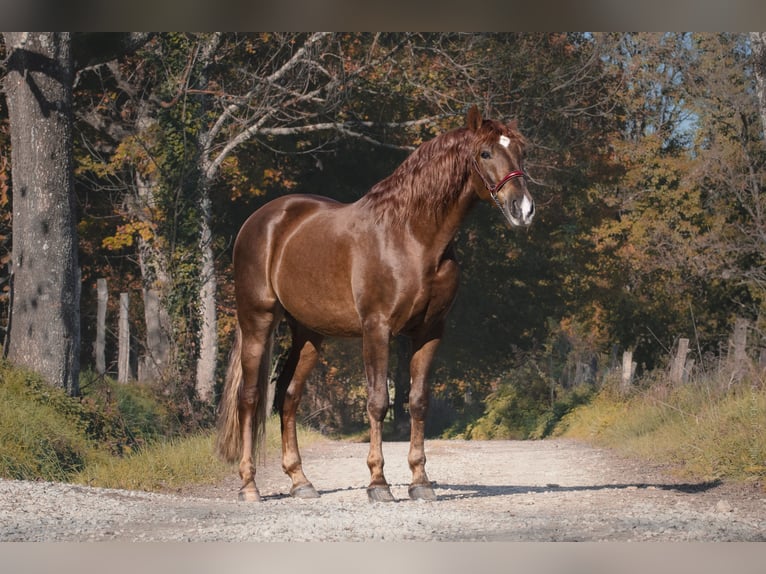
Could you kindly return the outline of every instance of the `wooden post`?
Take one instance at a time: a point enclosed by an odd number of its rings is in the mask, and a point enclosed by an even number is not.
[[[671,384],[679,384],[683,382],[686,362],[686,357],[689,347],[689,339],[685,338],[680,338],[676,355],[671,366],[670,377]]]
[[[100,278],[97,281],[97,329],[95,347],[95,357],[96,371],[99,375],[103,375],[106,371],[105,350],[106,328],[106,317],[108,298],[108,292],[106,279]]]
[[[740,380],[747,369],[747,354],[746,352],[749,323],[747,319],[737,318],[735,322],[734,332],[732,338],[731,346],[733,347],[733,352],[730,358],[730,367],[732,371],[733,380]]]
[[[128,293],[121,293],[120,297],[118,335],[118,382],[123,383],[128,383],[130,372],[130,365],[129,361],[130,357],[129,320],[128,316],[129,306],[129,300]]]
[[[623,353],[621,377],[621,387],[620,385],[621,392],[625,393],[629,390],[636,367],[636,363],[632,359],[632,350],[627,350]]]

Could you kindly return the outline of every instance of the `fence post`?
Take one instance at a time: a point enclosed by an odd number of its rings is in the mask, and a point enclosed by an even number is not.
[[[105,349],[106,329],[106,317],[108,298],[107,281],[103,278],[97,279],[97,329],[95,347],[95,355],[96,371],[100,376],[106,373]]]
[[[732,371],[732,375],[733,379],[739,381],[742,377],[747,368],[747,355],[746,351],[749,323],[747,319],[741,318],[736,318],[731,344],[733,348],[733,352],[730,356],[730,367]]]
[[[121,293],[120,297],[118,333],[118,383],[128,383],[130,372],[130,365],[129,361],[130,357],[129,320],[128,314],[129,308],[129,300],[128,293]]]
[[[636,367],[636,363],[632,359],[632,350],[627,350],[623,353],[621,377],[621,387],[620,385],[621,392],[625,393],[629,390]]]
[[[679,340],[677,352],[671,366],[670,377],[671,384],[679,384],[683,382],[685,373],[686,358],[689,348],[689,338],[680,338]]]

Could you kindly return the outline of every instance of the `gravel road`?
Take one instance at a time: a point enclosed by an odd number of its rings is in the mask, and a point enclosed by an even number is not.
[[[398,502],[370,504],[367,500],[366,444],[343,442],[318,442],[303,449],[304,469],[322,496],[315,500],[295,500],[286,495],[290,484],[274,457],[258,467],[259,488],[265,499],[260,505],[236,502],[237,478],[233,476],[222,483],[164,494],[92,488],[56,483],[0,480],[0,541],[508,541],[766,541],[766,491],[757,487],[713,483],[687,484],[605,450],[600,450],[572,440],[536,441],[427,441],[428,475],[436,482],[437,502],[417,502],[407,499],[408,470],[406,461],[407,443],[385,443],[386,473]]]

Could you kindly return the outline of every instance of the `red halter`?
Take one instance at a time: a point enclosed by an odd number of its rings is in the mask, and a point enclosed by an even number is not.
[[[485,186],[495,201],[498,193],[505,183],[513,179],[520,177],[526,177],[526,173],[520,170],[511,171],[505,176],[494,186],[490,184],[479,169],[475,158],[472,160],[474,168],[482,180]]]
[[[496,184],[494,188],[487,188],[493,195],[497,195],[497,194],[504,184],[512,179],[520,177],[525,177],[526,175],[523,171],[519,170],[515,170],[510,172],[501,180]]]

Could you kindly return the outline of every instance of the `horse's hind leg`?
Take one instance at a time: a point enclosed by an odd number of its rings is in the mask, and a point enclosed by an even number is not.
[[[256,317],[240,321],[242,340],[241,359],[243,382],[239,396],[238,408],[242,441],[242,452],[239,468],[239,474],[242,480],[242,485],[239,492],[239,500],[253,502],[260,501],[260,494],[255,482],[255,469],[253,457],[268,411],[269,406],[264,404],[267,399],[268,379],[271,354],[272,334],[279,317],[272,313],[263,313]]]
[[[306,329],[291,320],[289,321],[293,336],[292,347],[283,370],[278,379],[276,393],[276,404],[280,413],[282,445],[282,468],[292,481],[290,495],[300,498],[315,498],[319,496],[317,492],[302,470],[302,462],[297,441],[296,422],[296,413],[306,380],[318,359],[322,336]]]

